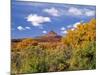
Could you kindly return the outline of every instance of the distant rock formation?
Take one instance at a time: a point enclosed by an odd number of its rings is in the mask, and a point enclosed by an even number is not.
[[[56,32],[52,31],[49,32],[49,33],[44,36],[50,37],[52,36],[55,37],[53,36],[58,36]]]
[[[43,36],[39,37],[37,40],[40,42],[59,42],[61,40],[62,36],[58,35],[56,32],[52,31],[49,32]]]
[[[60,42],[62,37],[63,36],[58,35],[56,32],[52,31],[51,31],[46,34],[45,35],[34,38],[33,39],[39,42]],[[15,43],[20,42],[24,39],[26,39],[24,38],[22,39],[12,39],[12,43]]]

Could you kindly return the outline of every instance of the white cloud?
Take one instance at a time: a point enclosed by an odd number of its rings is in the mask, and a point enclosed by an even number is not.
[[[17,29],[21,31],[25,30],[22,26],[18,26]]]
[[[65,30],[60,32],[63,34],[67,34],[68,33],[67,30]]]
[[[82,23],[78,22],[75,22],[77,23],[73,24],[74,29],[75,28],[80,24]]]
[[[65,27],[61,27],[61,32],[62,34],[66,34],[67,33],[67,29]]]
[[[82,13],[80,9],[74,7],[70,7],[68,10],[68,13],[78,16],[76,15],[82,15]]]
[[[45,30],[43,31],[41,32],[45,34],[48,32]]]
[[[84,10],[86,11],[85,14],[87,16],[94,16],[95,15],[95,11],[87,9]]]
[[[66,28],[64,27],[62,27],[61,30],[66,30]]]
[[[68,25],[67,28],[71,28],[72,26],[73,25]]]
[[[51,19],[48,17],[39,16],[36,14],[31,14],[27,16],[27,21],[32,23],[33,26],[41,26],[41,24],[47,22],[51,22]]]
[[[31,27],[26,27],[18,26],[17,29],[21,31],[26,30],[31,30]]]
[[[28,27],[26,27],[24,28],[30,30],[32,28]]]
[[[71,27],[72,32],[74,29],[75,31],[75,27],[76,29],[78,25],[82,23],[81,22],[78,22],[74,23]]]
[[[68,14],[72,15],[73,16],[85,16],[90,17],[95,15],[95,11],[90,9],[85,9],[87,8],[81,9],[83,8],[70,7],[68,10]]]
[[[59,12],[56,8],[52,7],[52,8],[42,10],[45,12],[53,16],[60,16]]]

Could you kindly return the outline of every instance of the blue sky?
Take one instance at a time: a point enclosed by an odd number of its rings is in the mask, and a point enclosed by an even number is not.
[[[95,16],[96,11],[94,10],[96,10],[95,6],[77,5],[65,4],[49,3],[33,2],[26,2],[22,1],[12,0],[12,8],[11,6],[12,10],[11,17],[12,19],[11,24],[11,28],[12,38],[22,38],[35,37],[39,36],[44,35],[53,30],[54,31],[60,35],[64,35],[68,32],[66,30],[70,28],[71,29],[75,28],[76,26],[82,22],[84,22],[82,23],[86,22],[90,21],[93,17],[94,19],[96,15]]]

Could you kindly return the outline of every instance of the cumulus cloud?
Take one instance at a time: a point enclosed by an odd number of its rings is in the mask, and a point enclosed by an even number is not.
[[[60,12],[55,8],[53,7],[51,8],[42,10],[45,12],[51,15],[52,16],[60,16]]]
[[[25,30],[22,26],[18,26],[17,29],[21,31]]]
[[[31,30],[31,27],[26,27],[18,26],[17,29],[21,31],[26,30]]]
[[[26,27],[24,28],[30,30],[32,28],[30,27]]]
[[[75,28],[80,24],[82,23],[80,22],[75,22],[77,23],[73,24],[74,29]]]
[[[47,22],[51,22],[51,19],[48,17],[39,16],[36,14],[31,14],[26,17],[27,21],[32,23],[33,26],[41,26],[41,24]]]
[[[83,8],[70,7],[68,10],[68,14],[75,16],[85,16],[90,17],[95,15],[95,11],[90,9],[85,9],[87,8],[81,9]]]
[[[45,34],[48,32],[45,30],[43,31],[41,32]]]
[[[61,30],[66,30],[66,28],[65,27],[61,27]]]
[[[87,16],[94,16],[95,15],[95,11],[87,9],[83,9],[86,11],[85,14]]]
[[[77,15],[75,16],[79,15],[82,15],[82,11],[79,9],[74,7],[70,7],[68,10],[68,14],[69,13],[73,15]]]
[[[65,31],[61,31],[62,34],[67,34],[67,30],[63,30]]]
[[[78,25],[82,23],[81,22],[77,22],[72,25],[70,26],[72,27],[70,27],[72,31],[75,30],[75,27],[76,29]]]
[[[61,32],[62,34],[66,34],[67,32],[66,28],[65,27],[61,27]]]
[[[73,25],[68,25],[67,28],[71,28],[72,26]]]

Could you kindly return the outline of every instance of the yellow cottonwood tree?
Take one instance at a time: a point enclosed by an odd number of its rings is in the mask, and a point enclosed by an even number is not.
[[[95,69],[96,65],[95,67],[96,61],[96,20],[94,19],[93,18],[90,22],[84,23],[77,26],[78,27],[73,30],[74,31],[70,30],[68,31],[68,35],[67,33],[66,36],[62,39],[63,43],[67,45],[67,47],[70,47],[72,52],[72,55],[70,59],[70,69],[72,70],[76,69],[74,70],[79,69]]]

